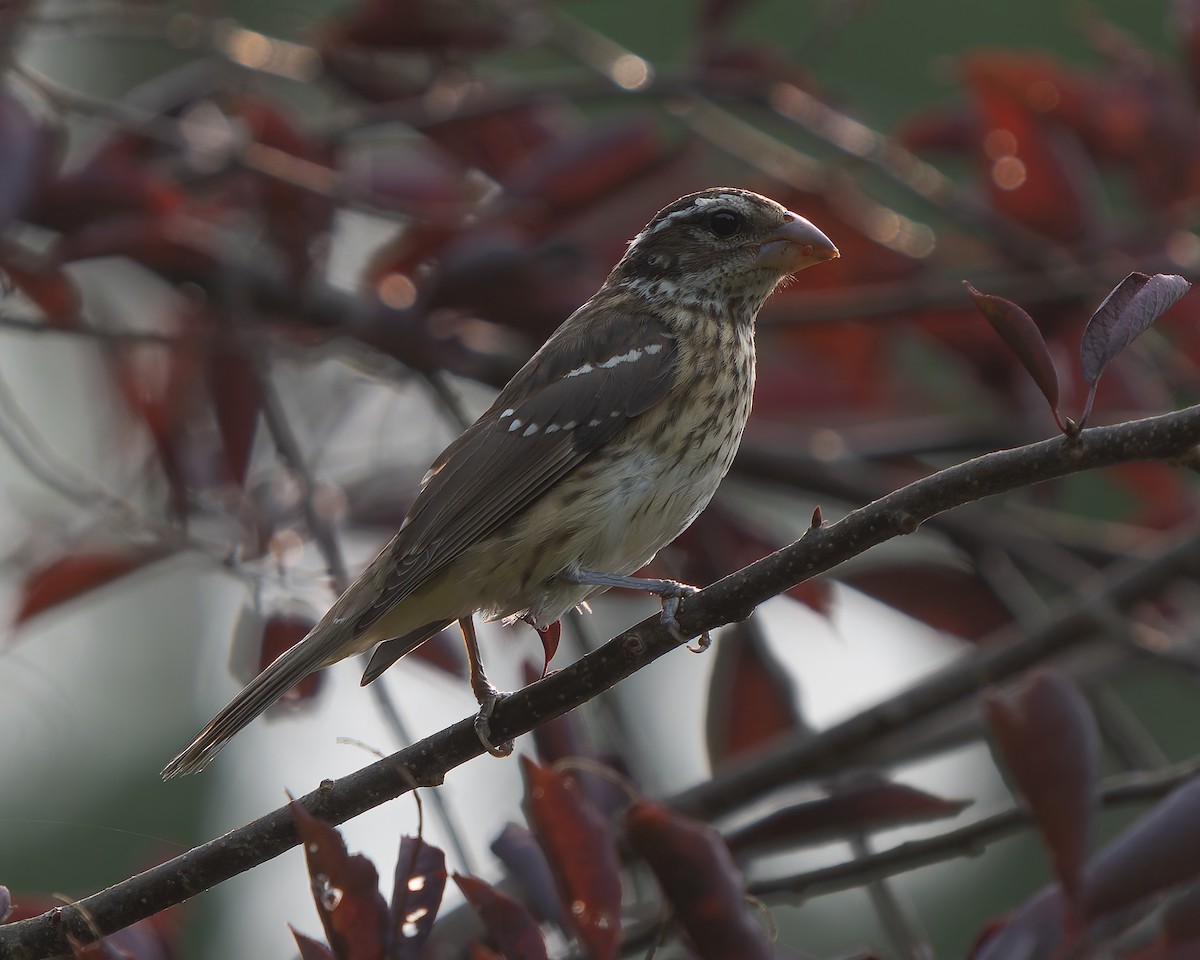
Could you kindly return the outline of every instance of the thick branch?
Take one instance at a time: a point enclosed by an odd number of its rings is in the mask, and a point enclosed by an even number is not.
[[[1179,458],[1200,443],[1200,406],[1182,411],[1119,425],[1089,429],[1073,440],[1057,438],[1016,449],[989,454],[917,481],[828,525],[812,529],[801,540],[725,578],[686,601],[678,617],[688,637],[746,617],[760,603],[894,536],[915,531],[928,517],[987,496],[1086,470],[1134,460]],[[34,918],[0,927],[0,960],[31,960],[66,951],[69,937],[85,943],[182,901],[286,851],[298,842],[287,809],[281,809],[104,891]],[[499,704],[491,720],[495,738],[511,739],[584,703],[682,643],[653,615],[567,668],[521,690]],[[302,801],[317,816],[338,824],[420,785],[439,785],[447,772],[482,753],[470,717],[391,756],[308,794]],[[680,801],[696,811],[726,808],[741,789],[769,787],[797,775],[784,755],[774,767],[760,767],[751,779],[726,778],[736,789],[717,798],[695,790]],[[1193,538],[1171,553],[1169,563],[1153,573],[1156,584],[1190,566],[1200,566],[1200,538]],[[850,721],[830,731],[851,731],[815,740],[823,745],[804,761],[812,770],[831,763],[840,737],[864,741]],[[889,727],[888,714],[867,710],[863,724],[868,733]],[[923,715],[944,701],[931,693],[920,698],[913,715]],[[1005,661],[1011,669],[1022,660]]]

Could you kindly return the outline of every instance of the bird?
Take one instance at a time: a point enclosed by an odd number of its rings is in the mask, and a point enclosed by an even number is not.
[[[760,308],[777,287],[807,267],[840,257],[837,247],[811,222],[765,196],[737,187],[714,187],[679,198],[661,209],[634,238],[597,293],[570,315],[500,392],[491,406],[435,459],[396,535],[302,640],[265,667],[161,772],[164,779],[203,769],[231,738],[305,676],[352,655],[374,651],[362,678],[364,686],[420,644],[458,620],[467,647],[471,687],[481,707],[475,725],[486,748],[500,756],[511,750],[511,744],[492,745],[486,720],[502,695],[486,678],[472,618],[522,620],[543,631],[568,612],[614,586],[645,591],[660,597],[663,622],[677,633],[679,604],[697,588],[676,581],[632,576],[697,519],[731,466],[750,412],[755,378],[755,319]]]

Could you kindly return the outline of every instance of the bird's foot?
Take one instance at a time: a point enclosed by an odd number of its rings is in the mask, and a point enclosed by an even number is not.
[[[695,646],[686,642],[690,639],[682,632],[677,616],[682,600],[699,592],[698,587],[671,580],[663,580],[663,591],[658,592],[661,602],[661,621],[678,641],[686,643],[688,651],[701,654],[711,646],[712,640],[710,633],[706,629],[696,640]]]
[[[474,720],[474,729],[480,741],[490,755],[500,758],[505,758],[512,754],[515,744],[510,740],[496,744],[491,741],[490,718],[496,706],[508,695],[489,685],[479,698],[480,708]]]
[[[612,588],[616,587],[643,591],[657,595],[660,599],[662,607],[661,621],[679,642],[686,643],[690,639],[682,632],[677,616],[682,600],[698,592],[700,588],[674,580],[643,578],[610,574],[583,569],[562,572],[561,577],[568,582]],[[704,631],[697,640],[696,646],[688,645],[689,651],[698,653],[708,649],[712,642],[708,631]]]

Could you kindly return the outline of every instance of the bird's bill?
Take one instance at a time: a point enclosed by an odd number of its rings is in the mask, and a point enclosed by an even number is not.
[[[815,226],[803,217],[789,212],[786,222],[760,245],[756,261],[758,266],[776,270],[782,274],[793,274],[811,265],[837,258],[841,255],[836,246]]]

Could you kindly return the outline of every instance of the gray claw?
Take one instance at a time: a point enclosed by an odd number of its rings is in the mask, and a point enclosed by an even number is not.
[[[480,701],[480,709],[474,720],[474,729],[480,741],[490,755],[500,758],[505,758],[512,754],[515,744],[510,740],[495,745],[491,740],[490,724],[489,720],[497,704],[508,695],[493,689]]]

